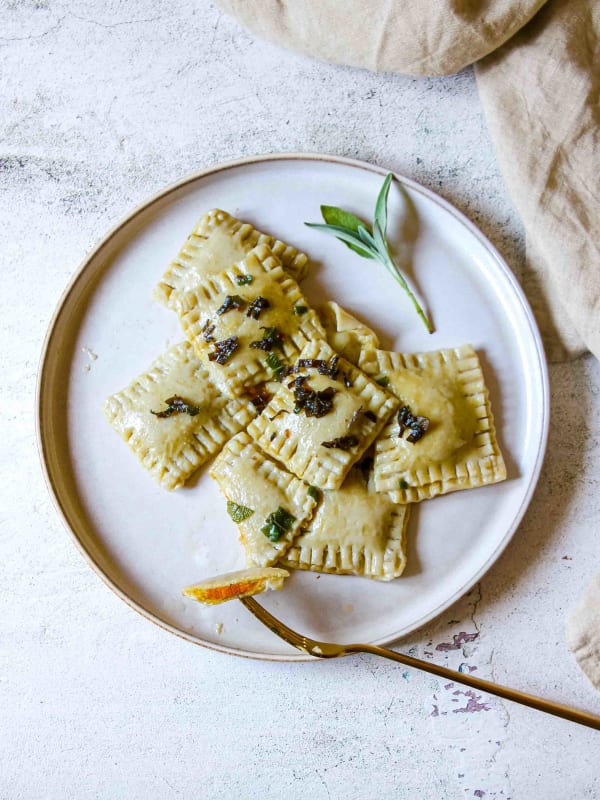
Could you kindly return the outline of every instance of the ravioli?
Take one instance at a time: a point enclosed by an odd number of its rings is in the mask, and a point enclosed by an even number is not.
[[[395,417],[391,419],[376,442],[374,462],[375,488],[381,492],[388,492],[396,503],[410,503],[458,490],[474,488],[506,479],[505,464],[498,445],[488,394],[478,357],[471,345],[427,353],[405,354],[374,350],[363,364],[364,370],[382,380],[389,380],[389,388],[399,399],[404,421]],[[413,418],[422,416],[428,419],[428,429],[415,441],[410,441],[411,429],[406,426],[406,409]]]
[[[303,296],[297,283],[283,271],[278,260],[266,245],[259,245],[239,263],[217,274],[207,276],[196,290],[179,295],[176,306],[184,332],[199,356],[204,360],[214,383],[228,396],[238,397],[251,387],[268,380],[277,374],[276,364],[282,365],[295,358],[309,340],[324,337],[324,331],[315,312],[310,307]],[[249,284],[240,281],[252,278]]]
[[[289,576],[289,572],[280,568],[259,568],[255,567],[223,574],[216,576],[183,589],[182,594],[204,604],[214,605],[234,599],[238,599],[262,593],[269,590],[281,590],[285,579]]]
[[[248,566],[268,567],[276,563],[289,547],[300,530],[309,520],[317,503],[307,485],[265,456],[246,433],[240,433],[228,442],[213,464],[210,474],[217,483],[228,502],[229,513],[238,524]]]
[[[242,221],[219,209],[213,209],[204,215],[198,222],[178,254],[162,277],[154,292],[155,298],[162,304],[173,307],[179,293],[196,289],[202,284],[207,275],[218,273],[243,259],[253,248],[260,244],[268,246],[281,263],[285,271],[298,281],[305,276],[308,261],[307,256],[291,246],[257,230],[251,225]]]
[[[327,341],[335,351],[355,365],[360,367],[360,363],[364,353],[379,348],[379,341],[375,333],[367,326],[356,318],[334,301],[328,301],[318,308],[319,317],[325,330]]]
[[[183,342],[171,348],[155,360],[148,370],[137,378],[126,388],[106,399],[104,408],[107,419],[126,442],[144,467],[165,489],[172,490],[181,487],[190,475],[232,436],[245,428],[254,415],[252,408],[239,401],[225,398],[210,381],[208,374],[189,343]],[[166,402],[176,398],[187,406],[191,412],[173,410],[178,404]]]
[[[346,360],[336,355],[325,341],[315,341],[307,344],[289,375],[283,379],[283,385],[260,416],[248,426],[248,432],[265,452],[275,458],[298,477],[321,489],[337,490],[354,463],[358,461],[375,439],[398,404],[394,397]]]
[[[330,573],[359,575],[382,581],[388,581],[400,576],[406,565],[405,539],[410,506],[394,504],[388,494],[377,493],[368,478],[359,467],[355,465],[339,490],[322,492],[322,499],[312,520],[295,540],[291,547],[280,561],[286,567]]]

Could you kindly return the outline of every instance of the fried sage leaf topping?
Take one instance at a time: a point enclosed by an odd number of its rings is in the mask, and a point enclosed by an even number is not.
[[[284,335],[278,331],[278,329],[274,327],[262,327],[263,334],[262,339],[251,343],[249,347],[256,349],[260,349],[267,352],[271,352],[274,348],[283,351],[283,347]]]
[[[261,296],[258,296],[251,302],[246,312],[246,316],[256,320],[258,320],[262,311],[270,307],[269,301],[265,298]]]
[[[407,441],[413,444],[420,440],[427,431],[431,422],[428,417],[417,415],[413,415],[408,405],[404,405],[399,409],[397,417],[399,428],[399,436],[401,439],[407,429],[409,434],[406,438]]]
[[[216,361],[219,365],[224,365],[239,347],[239,341],[237,336],[233,336],[223,340],[214,343],[214,349],[208,356],[209,361]]]
[[[175,414],[186,413],[190,416],[196,416],[200,411],[199,407],[188,403],[178,396],[172,396],[164,401],[167,407],[167,408],[161,411],[156,411],[150,410],[150,413],[154,415],[158,418],[167,418]]]
[[[358,437],[354,435],[346,435],[348,436],[343,436],[330,441],[325,441],[321,443],[321,446],[331,449],[339,449],[347,451],[359,443]]]
[[[246,302],[243,298],[238,295],[227,295],[223,303],[220,308],[216,312],[218,316],[222,315],[231,310],[238,310],[242,309],[246,306]]]
[[[300,413],[303,409],[307,417],[322,417],[329,413],[333,407],[333,399],[336,391],[333,387],[329,387],[321,391],[316,391],[308,385],[306,376],[299,376],[289,384],[289,388],[294,389],[294,398],[295,402],[294,413]]]

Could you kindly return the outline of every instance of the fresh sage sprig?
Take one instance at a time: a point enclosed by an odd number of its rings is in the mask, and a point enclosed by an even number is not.
[[[429,333],[433,333],[433,326],[392,257],[386,236],[387,226],[387,200],[393,177],[391,173],[386,176],[376,202],[372,228],[353,214],[343,209],[333,206],[321,205],[321,212],[325,223],[304,223],[309,227],[321,230],[337,238],[362,257],[377,260],[382,263],[407,294]]]

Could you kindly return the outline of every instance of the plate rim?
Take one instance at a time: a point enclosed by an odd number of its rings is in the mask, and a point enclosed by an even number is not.
[[[118,220],[96,243],[82,259],[60,296],[50,319],[43,342],[38,365],[35,398],[35,426],[37,450],[46,487],[61,521],[86,563],[111,591],[137,613],[164,630],[184,640],[213,651],[255,660],[278,662],[299,662],[321,660],[303,653],[259,653],[211,642],[184,631],[164,620],[127,595],[102,569],[90,553],[69,520],[50,471],[47,456],[48,445],[47,436],[43,429],[43,388],[47,378],[49,356],[65,304],[90,265],[117,234],[155,204],[167,198],[171,194],[206,177],[235,168],[268,162],[291,160],[328,162],[356,168],[384,176],[389,172],[402,184],[421,194],[452,216],[468,230],[492,257],[496,265],[510,285],[524,313],[534,348],[540,378],[542,399],[542,417],[537,451],[529,483],[512,523],[501,540],[482,566],[462,587],[407,629],[371,642],[376,645],[390,644],[418,630],[436,618],[465,594],[482,578],[498,559],[514,536],[530,503],[538,482],[547,447],[550,413],[550,394],[547,362],[541,337],[531,306],[514,274],[498,250],[472,221],[451,203],[432,190],[398,172],[364,161],[343,156],[308,152],[283,152],[255,155],[221,162],[192,173],[154,193]]]

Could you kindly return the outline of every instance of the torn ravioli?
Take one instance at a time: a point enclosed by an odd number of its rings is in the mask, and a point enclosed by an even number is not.
[[[398,404],[394,397],[346,360],[336,355],[325,341],[317,341],[307,344],[278,392],[261,415],[249,425],[248,432],[265,452],[275,458],[298,477],[321,489],[336,489],[340,487],[353,464],[359,460],[377,436]]]
[[[240,401],[225,398],[210,381],[206,370],[189,343],[183,342],[171,348],[155,360],[148,370],[137,378],[126,388],[106,399],[104,410],[108,421],[128,444],[146,470],[165,488],[170,490],[179,488],[200,465],[220,449],[229,438],[245,428],[254,415],[253,411]]]
[[[238,525],[248,565],[266,567],[275,564],[288,549],[301,528],[312,516],[316,503],[309,487],[264,455],[246,433],[240,433],[229,441],[213,464],[210,473],[227,499],[229,514]]]
[[[327,341],[335,351],[355,365],[359,366],[365,352],[374,350],[379,347],[379,340],[374,332],[334,301],[328,301],[318,308],[319,317],[325,330]]]
[[[251,225],[242,221],[219,209],[212,209],[199,220],[178,254],[166,271],[154,291],[155,298],[164,305],[174,307],[176,298],[179,293],[197,289],[208,275],[220,272],[240,261],[256,246],[262,244],[268,246],[276,257],[280,259],[283,269],[298,281],[305,276],[308,260],[306,255],[295,248],[257,230]]]
[[[403,354],[384,351],[374,351],[362,365],[366,372],[388,382],[389,389],[400,399],[400,413],[391,419],[376,442],[374,464],[375,487],[377,491],[388,492],[396,503],[410,503],[458,490],[474,488],[506,479],[505,464],[498,445],[488,394],[478,356],[469,344],[460,347],[420,354]],[[427,419],[425,431],[410,422],[420,418]]]
[[[239,263],[220,273],[206,277],[199,288],[179,296],[177,310],[185,334],[207,366],[213,382],[228,396],[238,397],[251,387],[279,376],[277,370],[296,357],[309,340],[324,338],[324,332],[316,314],[307,304],[297,283],[282,270],[279,262],[267,247],[261,245],[256,248]],[[240,286],[239,277],[252,276],[252,283]],[[294,313],[299,306],[304,313]]]
[[[406,552],[405,541],[410,506],[395,504],[387,494],[376,492],[373,485],[359,467],[355,465],[339,490],[333,491],[324,491],[319,505],[311,521],[295,540],[292,546],[279,562],[286,567],[330,573],[358,575],[386,582],[400,576],[406,565]]]
[[[271,567],[267,568],[256,568],[256,567],[223,574],[210,578],[183,589],[182,594],[203,604],[214,605],[234,599],[238,599],[262,593],[271,590],[282,590],[285,579],[290,575],[285,569]]]

